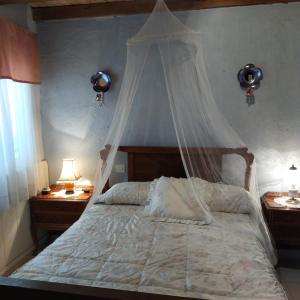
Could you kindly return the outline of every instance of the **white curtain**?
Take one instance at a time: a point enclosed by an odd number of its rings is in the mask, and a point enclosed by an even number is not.
[[[25,83],[20,83],[6,79],[0,80],[0,179],[0,212],[6,210],[21,201],[27,200],[41,189],[39,179],[40,178],[39,165],[43,157],[43,150],[41,136],[39,92],[39,86]]]

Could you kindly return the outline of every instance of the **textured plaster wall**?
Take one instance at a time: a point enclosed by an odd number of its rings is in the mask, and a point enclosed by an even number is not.
[[[223,113],[257,158],[259,184],[263,190],[281,189],[283,174],[291,162],[300,165],[299,145],[300,113],[299,91],[300,75],[299,71],[300,65],[300,4],[287,4],[217,9],[178,13],[179,17],[191,27],[202,32],[202,41],[209,77],[216,100]],[[38,28],[42,57],[42,82],[41,93],[43,132],[46,159],[49,161],[50,181],[53,182],[58,178],[61,166],[61,159],[68,157],[76,157],[78,168],[83,176],[92,180],[98,157],[98,151],[110,124],[122,78],[126,59],[126,40],[136,33],[145,20],[145,16],[122,17],[40,23]],[[248,62],[254,63],[264,70],[265,77],[260,90],[256,92],[256,104],[249,108],[245,102],[245,97],[236,80],[237,71]],[[112,90],[105,96],[106,100],[105,105],[99,109],[89,82],[90,75],[100,69],[106,69],[111,72],[113,79]]]

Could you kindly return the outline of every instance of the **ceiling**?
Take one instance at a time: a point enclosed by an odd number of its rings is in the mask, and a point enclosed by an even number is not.
[[[0,5],[11,4],[27,4],[32,7],[33,15],[33,19],[38,22],[50,20],[64,19],[85,18],[104,16],[114,16],[147,13],[151,12],[157,0],[0,0]],[[300,2],[300,0],[165,0],[170,9],[179,11],[204,9],[211,8],[252,5],[280,3]]]

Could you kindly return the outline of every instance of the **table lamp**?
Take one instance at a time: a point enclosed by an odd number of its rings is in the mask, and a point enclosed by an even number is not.
[[[78,180],[80,177],[75,167],[75,163],[74,159],[63,159],[63,165],[61,173],[59,178],[58,181],[63,183],[66,191],[65,193],[68,194],[73,194],[74,192],[74,181]]]
[[[294,164],[289,168],[288,175],[288,193],[289,199],[285,201],[290,204],[296,204],[300,203],[300,201],[297,199],[296,198],[298,194],[298,189],[297,187],[299,178],[297,169]]]

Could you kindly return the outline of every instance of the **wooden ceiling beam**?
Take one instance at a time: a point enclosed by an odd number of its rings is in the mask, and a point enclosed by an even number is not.
[[[56,6],[75,5],[83,5],[95,3],[113,2],[130,1],[135,1],[133,0],[0,0],[0,5],[13,4],[27,4],[32,6],[33,7],[49,7]]]
[[[151,12],[156,1],[152,0],[133,0],[135,1],[123,2],[111,2],[91,4],[66,6],[52,7],[37,7],[33,8],[33,16],[35,21],[40,21],[60,19],[85,18],[104,16],[119,16],[139,14],[147,13]],[[170,9],[175,11],[194,10],[213,8],[239,6],[281,3],[296,2],[300,2],[300,0],[165,0]]]
[[[0,5],[15,4],[25,4],[34,3],[41,2],[41,0],[0,0]]]
[[[151,12],[156,1],[154,0],[135,0],[131,1],[123,1],[87,4],[44,7],[33,7],[33,17],[36,22],[50,20],[69,19],[80,18],[87,18],[105,16],[119,16],[139,14],[147,13]],[[244,6],[264,4],[286,3],[293,2],[300,2],[300,0],[165,0],[170,9],[175,11],[194,10],[223,7]],[[41,0],[13,0],[9,3],[16,2],[20,3],[31,2],[41,2]],[[2,4],[7,0],[0,0],[0,4]]]

